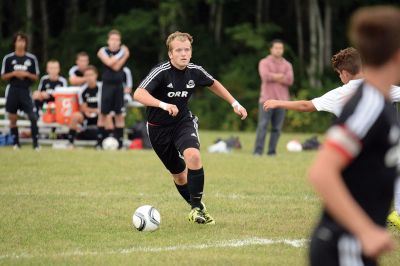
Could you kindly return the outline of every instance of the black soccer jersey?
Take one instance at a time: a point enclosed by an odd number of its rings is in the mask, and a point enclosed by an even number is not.
[[[327,139],[326,144],[334,148],[351,161],[342,173],[343,179],[348,189],[353,197],[375,223],[385,227],[387,217],[392,200],[395,180],[397,176],[398,150],[400,131],[393,106],[379,91],[368,84],[362,84],[355,94],[348,102],[345,106],[341,115],[327,133]],[[322,222],[326,221],[332,223],[333,220],[328,213],[324,211]]]
[[[57,80],[51,80],[48,75],[46,75],[41,78],[39,83],[38,90],[43,92],[44,91],[49,94],[53,94],[53,93],[57,87],[65,87],[67,86],[67,82],[65,78],[61,76],[59,76]]]
[[[83,77],[84,75],[85,74],[81,71],[79,69],[77,65],[75,65],[71,67],[68,73],[69,73],[69,77],[74,76]]]
[[[168,125],[173,124],[189,114],[188,101],[197,86],[198,87],[211,86],[214,82],[214,78],[209,74],[200,66],[191,63],[183,70],[176,69],[169,61],[158,65],[150,71],[147,77],[143,80],[139,86],[139,88],[144,88],[154,97],[164,102],[176,105],[179,111],[178,115],[175,117],[170,116],[168,113],[160,108],[151,107],[147,107],[148,122],[157,125]]]
[[[94,88],[89,88],[87,84],[86,83],[83,87],[82,85],[81,91],[79,97],[79,103],[81,104],[86,103],[89,108],[98,108],[99,100],[99,92],[102,86],[100,82],[97,82],[97,86]]]
[[[119,71],[115,71],[111,68],[105,65],[104,66],[103,72],[102,74],[102,78],[103,82],[119,82],[123,83],[124,77],[123,66]],[[124,54],[124,50],[120,48],[120,49],[116,51],[112,51],[107,47],[102,47],[100,51],[109,57],[114,56],[117,58],[121,58]]]
[[[21,70],[23,71],[27,71],[35,75],[39,75],[39,71],[38,62],[36,56],[30,53],[26,52],[24,56],[17,56],[14,52],[5,56],[3,59],[1,71],[1,75],[9,73],[13,71]],[[9,83],[11,87],[26,88],[28,89],[31,86],[33,82],[31,79],[26,78],[22,80],[15,77],[10,79]]]

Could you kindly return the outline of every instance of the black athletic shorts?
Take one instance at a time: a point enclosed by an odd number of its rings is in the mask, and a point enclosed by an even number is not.
[[[29,89],[25,88],[11,87],[11,86],[7,88],[6,97],[6,105],[5,107],[7,112],[12,114],[16,114],[18,110],[21,110],[28,114],[32,113],[34,109],[33,108],[33,101],[31,95],[31,93]]]
[[[312,236],[310,246],[309,252],[310,266],[325,266],[358,265],[373,266],[377,265],[377,262],[362,255],[361,243],[352,235],[340,229],[338,231],[338,225],[334,223],[320,223],[315,230]]]
[[[115,114],[119,114],[123,113],[124,109],[124,91],[122,81],[121,83],[115,82],[103,82],[102,88],[101,91],[101,104],[100,109],[102,114],[108,114],[112,111],[116,112],[115,113]]]
[[[83,113],[84,118],[84,122],[83,122],[85,126],[95,126],[97,125],[98,117],[99,116],[93,117],[88,117],[84,114]]]
[[[148,122],[147,125],[150,140],[154,150],[165,166],[172,174],[178,174],[184,171],[186,167],[183,157],[183,152],[188,148],[193,148],[200,149],[200,144],[198,132],[198,121],[197,116],[189,115],[181,119],[177,124],[169,126],[161,126],[152,124]]]

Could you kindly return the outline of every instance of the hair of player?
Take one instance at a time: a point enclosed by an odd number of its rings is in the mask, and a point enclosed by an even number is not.
[[[277,44],[280,44],[284,45],[284,42],[280,39],[273,39],[270,43],[270,48],[272,48],[275,44],[279,43]]]
[[[86,73],[88,71],[92,71],[96,73],[96,75],[98,75],[98,71],[96,67],[93,65],[87,65],[89,66],[85,69],[84,73]]]
[[[24,40],[26,44],[25,49],[27,49],[28,45],[28,36],[24,33],[22,32],[18,32],[14,34],[13,39],[13,46],[15,49],[15,45],[18,38],[20,38]]]
[[[189,41],[192,45],[193,41],[193,37],[188,33],[187,33],[176,31],[168,36],[166,41],[166,45],[169,52],[172,49],[170,44],[173,40],[177,39],[180,41],[190,40]]]
[[[121,35],[120,31],[116,30],[117,29],[113,29],[109,31],[108,34],[108,38],[112,35],[119,35],[120,39],[122,35]]]
[[[52,63],[56,63],[60,64],[58,60],[53,58],[51,60],[50,58],[47,62],[47,64]]]
[[[358,50],[361,56],[364,65],[380,66],[386,63],[400,48],[400,9],[392,6],[375,6],[373,7],[367,7],[357,10],[352,16],[349,29],[349,37],[353,44]]]
[[[340,71],[338,72],[345,70],[350,73],[350,74],[355,75],[359,73],[361,69],[361,64],[362,64],[360,55],[358,51],[354,48],[353,47],[349,47],[344,49],[339,51],[339,52],[332,56],[331,61],[332,66],[335,71]]]
[[[77,52],[76,59],[76,60],[80,58],[81,57],[88,57],[89,59],[89,56],[87,52],[82,51],[78,53]]]

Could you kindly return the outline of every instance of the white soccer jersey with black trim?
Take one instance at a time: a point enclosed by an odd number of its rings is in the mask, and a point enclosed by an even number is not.
[[[166,62],[160,64],[153,68],[144,80],[140,83],[139,88],[145,89],[154,97],[164,102],[176,105],[179,111],[178,115],[175,117],[170,116],[168,113],[160,108],[147,107],[148,122],[158,125],[167,125],[177,123],[182,118],[189,115],[188,101],[196,87],[200,87],[211,86],[214,82],[214,78],[200,66],[190,63],[188,65],[185,69],[181,70],[177,69],[170,62]]]
[[[358,79],[356,80],[351,80],[346,84],[330,91],[319,97],[315,98],[311,100],[317,111],[324,111],[329,112],[333,114],[338,117],[340,114],[345,104],[354,93],[363,81],[363,79]],[[393,102],[400,102],[400,87],[396,86],[392,86],[391,94],[391,98]]]
[[[349,163],[342,173],[343,179],[352,196],[371,218],[376,223],[384,226],[386,222],[386,218],[392,201],[394,184],[397,174],[398,150],[399,146],[400,132],[395,111],[390,101],[385,100],[384,96],[379,91],[368,84],[361,84],[359,88],[345,106],[342,113],[334,124],[328,131],[326,137],[325,144],[334,149],[348,159]],[[324,214],[325,218],[330,219],[329,215],[325,212]]]

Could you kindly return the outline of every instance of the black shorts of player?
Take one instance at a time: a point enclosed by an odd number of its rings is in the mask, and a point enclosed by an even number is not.
[[[88,117],[84,115],[83,128],[85,129],[77,134],[77,139],[84,140],[96,140],[97,138],[97,117]]]
[[[124,110],[124,95],[123,84],[118,82],[103,82],[103,85],[101,91],[101,107],[100,109],[102,114],[108,114],[112,111],[114,111],[116,115],[117,114],[121,114]]]
[[[154,150],[164,165],[170,172],[172,174],[178,174],[184,171],[186,167],[186,165],[183,159],[183,152],[188,148],[193,148],[200,149],[200,143],[198,135],[198,120],[196,116],[187,116],[176,124],[169,126],[159,126],[148,123],[147,125],[150,140]]]
[[[84,125],[87,126],[93,127],[97,126],[97,122],[98,118],[97,116],[95,117],[89,117],[84,114],[83,113],[84,117]]]
[[[10,86],[7,91],[6,102],[6,111],[9,113],[16,114],[18,110],[23,110],[26,114],[30,114],[33,110],[33,102],[31,96],[30,90],[26,88],[10,87],[12,86]]]
[[[337,230],[338,226],[333,224],[321,223],[315,230],[312,236],[310,244],[309,252],[310,266],[328,266],[351,265],[358,265],[373,266],[377,265],[377,262],[362,255],[361,243],[352,235],[341,230]]]

